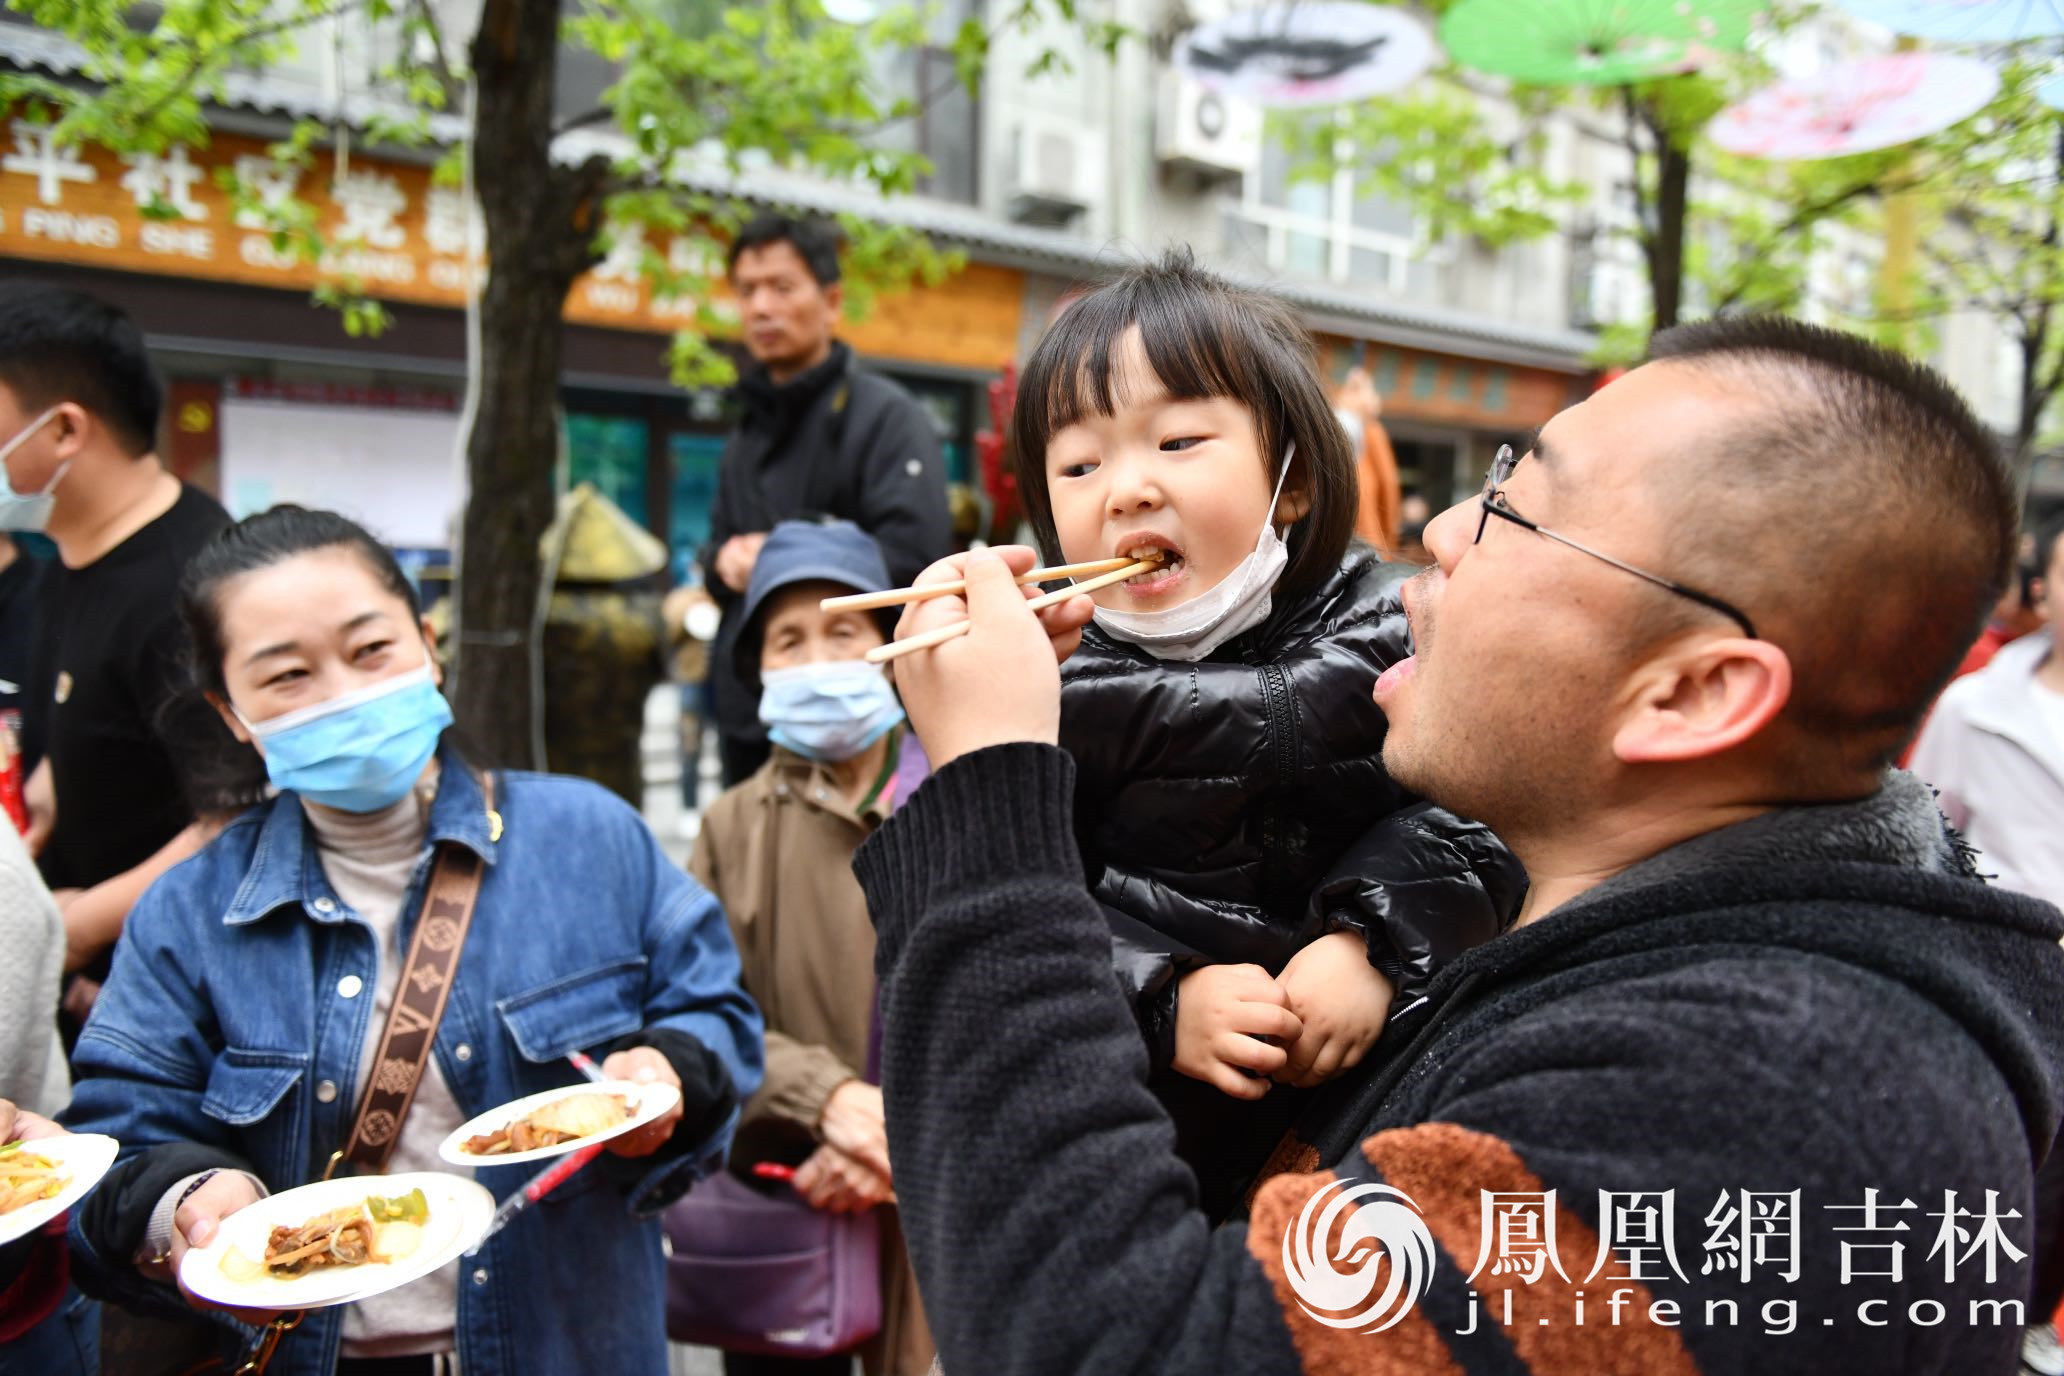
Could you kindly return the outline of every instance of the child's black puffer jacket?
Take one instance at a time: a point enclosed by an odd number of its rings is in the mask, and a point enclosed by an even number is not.
[[[1495,934],[1515,910],[1524,875],[1490,830],[1419,802],[1389,779],[1379,759],[1386,719],[1370,695],[1376,676],[1409,653],[1409,631],[1397,590],[1410,571],[1357,546],[1323,585],[1199,663],[1163,662],[1090,626],[1063,669],[1061,742],[1077,764],[1076,824],[1094,892],[1112,917],[1115,967],[1139,1018],[1158,1072],[1173,1056],[1175,980],[1199,964],[1254,963],[1277,973],[1295,952],[1324,933],[1352,928],[1368,939],[1372,961],[1398,984],[1397,1007],[1410,1000],[1444,959]]]

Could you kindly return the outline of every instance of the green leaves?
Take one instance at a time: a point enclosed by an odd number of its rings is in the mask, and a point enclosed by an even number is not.
[[[383,303],[365,293],[356,277],[348,277],[320,283],[312,290],[311,296],[314,303],[338,310],[345,333],[352,338],[369,338],[379,336],[392,324],[392,316]]]
[[[427,1199],[422,1188],[415,1188],[406,1195],[387,1197],[372,1196],[365,1201],[370,1217],[377,1223],[404,1221],[421,1223],[427,1220],[429,1212]]]
[[[1295,116],[1271,115],[1267,135],[1282,140],[1292,156],[1295,177],[1327,177],[1343,166],[1352,170],[1359,194],[1377,193],[1410,205],[1424,245],[1459,236],[1474,237],[1493,247],[1537,237],[1556,228],[1558,210],[1581,191],[1540,171],[1538,134],[1527,133],[1507,144],[1492,137],[1481,104],[1467,92],[1447,84],[1429,83],[1411,94]]]
[[[892,83],[892,74],[922,69],[913,56],[928,49],[950,53],[954,84],[975,92],[1003,29],[1033,33],[1053,19],[1072,27],[1095,50],[1112,54],[1129,33],[1088,0],[1014,0],[992,7],[993,28],[974,18],[941,30],[928,10],[901,3],[859,26],[831,21],[819,0],[721,4],[711,0],[585,0],[562,23],[563,43],[595,54],[615,69],[600,109],[565,121],[618,134],[602,232],[591,217],[573,216],[557,233],[641,284],[687,323],[671,354],[682,380],[717,381],[731,366],[706,336],[730,328],[718,297],[722,242],[751,208],[707,189],[726,174],[753,182],[791,175],[883,197],[909,193],[933,170],[904,126],[951,90],[915,90]],[[97,143],[119,153],[151,153],[208,142],[207,110],[233,72],[258,72],[348,37],[388,55],[364,80],[388,105],[360,117],[351,140],[390,147],[437,147],[433,114],[463,107],[469,35],[445,34],[432,0],[165,0],[148,12],[116,0],[4,0],[11,10],[81,46],[88,86],[29,73],[0,73],[0,100],[74,144]],[[348,335],[377,335],[390,317],[334,249],[307,193],[319,179],[288,179],[288,195],[224,169],[215,174],[243,229],[264,232],[274,254],[329,271],[313,299],[338,311]],[[960,263],[911,230],[848,216],[847,311],[864,313],[878,290],[940,279]],[[340,131],[305,119],[271,153],[285,167],[307,168]],[[432,182],[443,188],[464,184],[465,149],[443,148]],[[1059,70],[1066,61],[1055,48],[1034,43],[1033,69]],[[548,168],[484,167],[475,176],[543,178]],[[142,209],[148,219],[175,218],[178,208],[155,196]]]

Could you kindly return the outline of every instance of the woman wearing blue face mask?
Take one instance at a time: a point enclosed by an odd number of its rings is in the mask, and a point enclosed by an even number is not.
[[[315,1311],[287,1335],[268,1369],[276,1373],[665,1372],[662,1246],[654,1214],[722,1157],[741,1101],[760,1081],[760,1019],[739,985],[738,958],[715,900],[665,860],[637,815],[605,790],[575,779],[477,769],[443,739],[451,720],[412,591],[386,549],[343,517],[282,506],[223,531],[190,565],[182,600],[200,685],[247,752],[229,761],[215,800],[250,804],[200,855],[157,881],[132,914],[94,1019],[79,1043],[70,1127],[117,1136],[124,1155],[73,1223],[73,1248],[86,1289],[141,1311],[193,1304],[175,1282],[181,1257],[259,1195],[320,1178],[345,1143],[381,1145],[380,1171],[449,1170],[435,1147],[466,1119],[512,1099],[578,1081],[569,1053],[591,1054],[610,1078],[656,1079],[681,1087],[681,1108],[628,1136],[467,1259],[406,1287],[348,1306]],[[392,1086],[384,1034],[429,885],[452,857],[481,875],[423,1067],[395,1128],[367,1112]],[[528,1179],[522,1166],[476,1171],[499,1198]]]
[[[712,804],[698,835],[690,869],[722,900],[740,950],[746,987],[767,1015],[767,1076],[761,1090],[747,1102],[730,1162],[733,1173],[748,1177],[761,1162],[794,1167],[793,1191],[814,1208],[847,1213],[877,1211],[881,1226],[882,1329],[858,1349],[868,1376],[919,1376],[932,1364],[932,1345],[894,1218],[882,1098],[868,1055],[874,1002],[872,923],[850,865],[853,852],[924,775],[923,761],[885,670],[864,660],[868,650],[885,643],[897,612],[823,612],[822,599],[890,586],[875,540],[850,522],[777,524],[760,552],[746,594],[737,647],[739,676],[761,688],[760,713],[775,747],[767,764]],[[763,1376],[821,1369],[797,1358],[726,1354],[730,1376]],[[849,1355],[824,1356],[821,1370],[847,1372]]]

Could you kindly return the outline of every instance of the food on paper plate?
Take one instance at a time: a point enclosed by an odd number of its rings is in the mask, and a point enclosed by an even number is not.
[[[629,1104],[623,1096],[596,1092],[569,1096],[548,1103],[490,1133],[476,1135],[466,1140],[462,1149],[471,1156],[523,1152],[550,1147],[617,1127],[633,1115]]]
[[[239,1283],[265,1278],[294,1279],[322,1268],[388,1263],[405,1259],[420,1247],[423,1227],[429,1217],[428,1201],[420,1188],[404,1196],[366,1198],[357,1203],[325,1212],[297,1226],[275,1225],[269,1234],[262,1263],[256,1263],[234,1246],[226,1250],[220,1263],[223,1273]]]
[[[18,1141],[0,1147],[0,1215],[35,1202],[55,1197],[71,1181],[54,1160],[26,1148]]]

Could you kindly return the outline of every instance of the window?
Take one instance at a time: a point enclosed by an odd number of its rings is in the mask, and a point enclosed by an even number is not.
[[[1418,244],[1411,207],[1378,194],[1358,191],[1351,166],[1325,179],[1293,178],[1290,155],[1276,140],[1264,142],[1259,174],[1244,179],[1241,201],[1229,208],[1224,221],[1224,249],[1231,259],[1260,268],[1341,282],[1349,286],[1391,294],[1433,298],[1442,286],[1437,266],[1447,255],[1443,247],[1423,248]]]
[[[670,470],[669,541],[675,581],[690,581],[692,567],[700,549],[710,539],[711,516],[725,435],[676,431],[666,436]]]
[[[639,525],[649,526],[646,472],[649,446],[649,429],[646,420],[627,416],[573,413],[565,418],[569,489],[583,482],[589,483]]]
[[[919,181],[917,189],[924,195],[972,205],[979,196],[978,148],[981,123],[980,101],[958,79],[950,44],[962,21],[980,17],[980,0],[953,0],[934,8],[928,27],[931,44],[917,49],[894,49],[878,53],[876,69],[883,100],[907,99],[920,105],[917,113],[886,128],[874,141],[878,146],[920,152],[932,162],[933,172]]]

